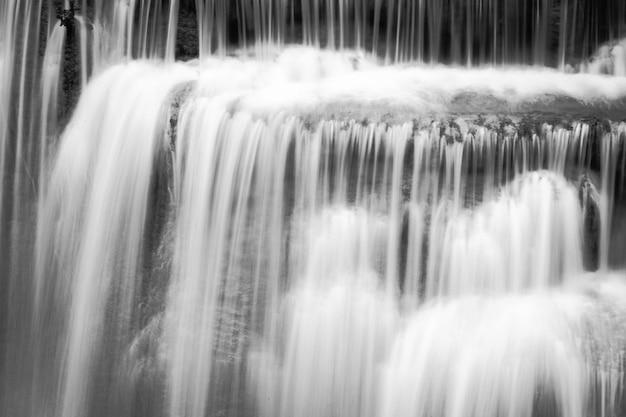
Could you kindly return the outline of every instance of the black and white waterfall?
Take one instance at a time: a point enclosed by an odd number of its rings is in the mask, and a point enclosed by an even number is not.
[[[0,417],[626,417],[626,1],[611,0],[0,0]]]

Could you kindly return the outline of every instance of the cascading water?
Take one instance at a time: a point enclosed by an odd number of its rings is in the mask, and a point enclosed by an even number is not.
[[[556,0],[276,1],[77,1],[10,0],[0,5],[0,416],[193,417],[224,416],[305,417],[619,417],[626,416],[626,205],[626,53],[626,5],[619,1]],[[77,13],[66,27],[54,21],[56,7]],[[174,63],[195,47],[200,59]],[[195,10],[195,38],[186,31]]]

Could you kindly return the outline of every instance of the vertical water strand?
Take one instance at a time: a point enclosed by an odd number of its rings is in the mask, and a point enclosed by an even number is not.
[[[583,127],[583,123],[577,122],[572,125],[572,139],[569,144],[566,170],[570,171],[575,171],[579,175],[585,165],[580,161],[584,161],[584,157],[583,150],[586,149],[587,138]]]
[[[621,172],[621,177],[619,180],[619,191],[620,189],[619,195],[624,198],[626,191],[626,123],[623,122],[619,124],[617,131],[620,137],[620,142],[622,147],[621,162],[619,169],[619,172]]]
[[[408,231],[406,255],[406,262],[403,292],[406,308],[416,307],[424,291],[422,277],[423,272],[422,264],[425,260],[422,255],[425,214],[429,191],[428,186],[429,182],[428,177],[431,171],[431,159],[430,155],[431,145],[427,133],[423,131],[413,132],[413,166],[411,190],[411,197],[407,209],[407,227]]]
[[[249,42],[247,32],[248,34],[248,23],[250,6],[248,1],[242,0],[238,0],[236,4],[236,13],[238,24],[238,31],[239,43],[244,50],[248,49]]]
[[[449,42],[447,46],[449,52],[448,56],[444,58],[444,62],[447,60],[453,63],[462,63],[463,61],[461,46],[462,40],[458,33],[462,33],[462,18],[463,20],[462,11],[462,7],[458,7],[455,0],[448,0],[447,4],[448,14],[445,18],[447,22],[449,22]]]
[[[248,31],[248,23],[250,6],[246,0],[241,0],[237,2],[237,17],[239,24],[239,35],[240,43],[244,50],[248,50],[248,44],[249,42],[247,33]],[[293,18],[293,8],[291,8],[292,14],[292,20]],[[291,34],[293,39],[293,32]]]
[[[9,139],[10,107],[4,104],[9,102],[10,97],[13,72],[14,52],[14,40],[13,40],[15,16],[15,7],[21,7],[18,1],[5,1],[0,7],[0,103],[4,103],[0,108],[0,217],[4,219],[5,207],[5,179],[7,150]],[[0,281],[4,284],[8,278],[6,274],[8,267],[2,260],[1,265],[2,272]],[[0,242],[0,253],[5,254],[5,243],[3,238]],[[6,236],[4,229],[5,225],[4,222],[0,222],[0,235]],[[0,332],[4,331],[4,322],[2,325]],[[1,254],[0,259],[5,257]],[[3,313],[3,317],[7,317]],[[5,305],[9,304],[2,302]]]
[[[92,75],[98,74],[101,69],[102,53],[103,48],[102,33],[103,29],[101,24],[99,20],[99,10],[97,6],[102,4],[102,2],[98,2],[96,5],[96,9],[94,12],[94,19],[92,23],[92,33],[91,48],[90,57],[92,64]]]
[[[169,16],[167,26],[167,33],[165,45],[165,60],[169,62],[173,62],[175,58],[176,44],[176,36],[178,21],[179,4],[179,0],[170,0],[170,4],[168,16]]]
[[[226,202],[222,196],[215,196],[212,186],[216,179],[220,145],[219,134],[225,115],[222,109],[205,99],[197,99],[190,108],[180,114],[178,158],[185,157],[183,166],[178,166],[180,182],[174,262],[174,278],[170,288],[164,340],[166,348],[170,351],[168,363],[169,416],[201,416],[205,410],[212,368],[214,311],[220,285],[219,262],[223,248],[217,246],[222,242],[215,239],[223,238],[227,224],[213,225],[215,215],[221,215],[220,222],[228,221],[223,212],[215,213],[211,211],[212,200],[219,198],[222,205]]]
[[[547,133],[546,142],[548,145],[548,154],[547,169],[561,173],[564,173],[564,160],[567,149],[568,132],[561,128],[556,128],[552,127]]]
[[[38,111],[37,89],[33,87],[38,83],[32,81],[30,67],[38,67],[38,54],[34,52],[38,50],[38,36],[32,28],[39,28],[41,4],[41,0],[26,0],[21,11],[16,9],[15,22],[15,28],[22,31],[18,49],[21,56],[16,71],[19,78],[18,84],[19,88],[17,95],[17,112],[15,116],[16,130],[14,147],[15,147],[13,182],[12,186],[13,200],[11,217],[18,221],[14,221],[11,233],[13,242],[20,242],[19,236],[26,232],[20,228],[27,223],[25,206],[36,197],[35,180],[31,171],[32,167],[28,163],[30,156],[27,151],[31,140],[34,136],[36,127],[39,121],[37,117],[28,117],[29,113]],[[19,261],[16,250],[12,261],[13,267],[19,269]]]
[[[349,0],[339,0],[338,5],[338,23],[339,45],[338,44],[339,51],[343,51],[346,47],[346,36],[349,32],[349,27],[348,20],[345,15],[349,12]],[[352,46],[357,49],[359,45]]]
[[[481,147],[480,139],[481,131],[485,128],[481,127],[477,127],[469,131],[467,136],[471,146],[470,149],[471,161],[468,161],[471,171],[470,175],[471,181],[471,189],[469,205],[472,209],[476,206],[477,202],[481,196],[479,190],[477,189],[478,183],[478,175],[480,155],[480,145]]]
[[[377,56],[379,52],[378,48],[378,44],[380,36],[380,28],[381,24],[380,22],[381,16],[382,0],[374,0],[373,10],[374,10],[373,22],[372,31],[373,31],[372,38],[372,55]],[[365,25],[367,21],[363,21],[364,25]]]
[[[387,0],[385,7],[385,12],[387,20],[385,24],[386,29],[385,40],[385,64],[388,65],[392,62],[394,62],[392,58],[393,56],[394,46],[399,42],[399,38],[394,36],[395,35],[393,30],[395,13],[395,0]]]
[[[86,87],[90,74],[90,70],[93,63],[89,61],[88,52],[87,53],[88,47],[94,47],[90,43],[90,38],[88,32],[88,24],[82,16],[76,16],[75,19],[79,28],[79,38],[80,60],[80,71],[81,79],[80,90],[83,91]]]
[[[440,61],[441,39],[441,33],[443,9],[443,2],[429,2],[427,9],[429,11],[428,16],[429,37],[428,35],[429,43],[430,63],[436,63]]]
[[[569,17],[568,6],[568,0],[561,0],[560,5],[561,6],[560,11],[559,39],[558,62],[558,68],[563,72],[565,68],[566,59],[567,47],[567,32],[568,34],[567,26]]]
[[[360,12],[357,16],[358,22],[359,22],[358,26],[360,30],[359,33],[359,38],[361,42],[361,46],[365,51],[367,47],[368,29],[368,19],[370,18],[371,12],[366,2],[357,2],[358,7]]]
[[[386,269],[385,273],[386,283],[385,293],[390,300],[398,295],[400,250],[402,228],[403,184],[403,177],[405,154],[406,147],[409,136],[412,131],[412,124],[406,122],[405,124],[388,128],[385,133],[386,151],[386,161],[391,160],[391,165],[390,169],[391,173],[388,209],[389,217],[389,226],[387,239],[386,258]]]
[[[310,0],[299,0],[301,10],[302,40],[303,45],[313,45],[312,32],[312,26],[310,4]]]
[[[326,12],[327,40],[326,44],[328,49],[333,50],[337,48],[335,37],[335,8],[334,4],[337,0],[326,0],[326,4],[325,6]]]
[[[617,132],[612,129],[612,131],[601,134],[600,140],[601,164],[601,188],[599,210],[600,208],[600,222],[601,226],[599,256],[599,268],[603,271],[607,271],[609,267],[609,256],[611,237],[611,228],[613,209],[617,158],[619,154],[619,146],[620,142],[623,138],[619,131]]]
[[[466,150],[469,144],[466,137],[461,137],[461,132],[456,132],[455,135],[460,135],[455,138],[451,154],[451,157],[453,161],[453,187],[452,202],[455,212],[464,209],[465,205],[467,170],[467,165],[468,159]]]
[[[313,45],[317,48],[321,48],[321,35],[322,33],[321,26],[323,22],[321,21],[320,16],[321,11],[320,8],[320,2],[323,2],[323,0],[311,0],[312,6],[312,17],[313,37],[314,41]]]
[[[442,257],[439,261],[441,265],[440,283],[441,295],[455,295],[465,292],[462,288],[474,278],[467,267],[469,260],[463,252],[467,250],[464,234],[472,231],[465,231],[466,227],[463,223],[464,212],[463,201],[463,182],[461,176],[464,163],[464,144],[456,139],[453,133],[449,132],[441,138],[445,141],[445,174],[444,196],[441,204],[445,206],[446,216],[442,219],[445,223],[441,226],[445,231],[442,241],[435,244],[441,244]],[[456,253],[460,259],[456,262],[451,262]]]
[[[149,29],[150,25],[150,14],[152,7],[152,0],[140,0],[139,11],[139,20],[137,30],[138,54],[141,58],[147,56],[148,38]]]
[[[294,117],[287,118],[279,114],[270,119],[268,129],[264,131],[264,136],[258,156],[255,197],[257,214],[255,229],[259,231],[255,249],[257,262],[254,274],[253,313],[258,314],[257,323],[253,327],[263,338],[263,345],[258,348],[262,351],[278,352],[283,340],[282,323],[277,319],[283,308],[281,304],[286,290],[292,286],[292,268],[298,261],[297,254],[291,253],[291,248],[297,240],[290,229],[296,218],[303,213],[298,213],[298,194],[301,184],[294,176],[306,162],[311,159],[314,164],[317,156],[308,153],[300,154],[297,145],[303,141],[308,142],[308,132],[302,130],[301,122]],[[280,404],[280,385],[275,379],[273,355],[271,360],[262,361],[253,380],[262,384],[271,382],[273,386],[261,388],[268,391],[274,403],[269,406],[273,411],[267,415],[277,415]],[[264,403],[267,397],[260,397]],[[264,405],[261,409],[266,409],[268,405]]]
[[[56,142],[58,113],[57,112],[58,88],[60,83],[61,71],[61,65],[63,57],[63,52],[66,31],[62,27],[55,25],[52,33],[47,43],[44,58],[42,73],[42,98],[41,119],[39,145],[39,177],[37,182],[38,186],[38,201],[42,201],[45,194],[46,179],[49,173],[49,168],[47,165],[50,159],[50,153],[48,150],[48,144],[52,145]]]
[[[577,51],[576,45],[577,39],[576,39],[578,31],[581,29],[578,23],[579,19],[580,9],[580,5],[578,1],[574,1],[572,7],[571,20],[571,24],[569,29],[571,33],[569,37],[565,41],[569,48],[569,53],[568,60],[567,64],[571,62],[575,62],[586,59],[586,54],[585,50]],[[576,55],[578,51],[579,55]]]
[[[507,62],[516,63],[515,59],[517,51],[515,49],[515,29],[517,25],[517,16],[515,16],[515,4],[512,2],[504,1],[502,4],[502,55],[499,63]]]
[[[266,2],[267,6],[268,6],[265,12],[267,33],[266,36],[267,40],[267,44],[271,45],[275,45],[280,48],[280,44],[279,33],[278,28],[280,24],[280,11],[277,6],[278,6],[278,0],[270,0]]]
[[[511,177],[515,178],[525,170],[525,159],[526,155],[524,146],[526,143],[526,139],[521,132],[515,132],[512,143],[511,150],[511,166],[510,173]]]
[[[368,179],[370,171],[370,151],[372,143],[372,137],[366,129],[361,124],[353,123],[350,130],[350,137],[356,157],[355,156],[357,174],[355,188],[355,196],[354,200],[356,205],[365,205],[368,198],[367,189]]]
[[[294,232],[288,230],[307,212],[312,211],[315,199],[320,156],[320,141],[313,141],[311,133],[300,121],[292,119],[288,122],[290,126],[287,132],[291,137],[284,136],[293,147],[292,162],[294,169],[293,186],[285,188],[287,193],[293,193],[294,204],[292,218],[286,220],[286,224],[277,230],[271,227],[273,209],[261,216],[259,242],[256,255],[261,259],[263,253],[267,253],[268,246],[279,252],[283,249],[279,234],[288,233],[287,276],[279,276],[272,267],[266,268],[261,264],[256,267],[253,310],[263,312],[257,326],[264,339],[251,356],[251,362],[256,362],[256,367],[252,369],[250,379],[255,387],[260,415],[269,416],[280,415],[282,390],[280,369],[282,361],[280,355],[284,338],[283,330],[284,324],[276,318],[284,316],[283,298],[285,289],[290,287],[294,284],[290,278],[293,274],[293,266],[301,261],[299,254],[292,249],[299,242]],[[260,211],[280,202],[271,199],[273,183],[280,180],[280,175],[274,178],[269,167],[273,162],[276,147],[275,138],[267,137],[266,145],[260,155],[260,163],[267,168],[260,171],[262,175],[258,181],[259,205]],[[267,245],[269,239],[272,243]]]
[[[212,46],[213,18],[212,1],[204,0],[196,0],[196,11],[198,22],[199,40],[199,57],[201,60],[211,55]],[[256,13],[255,18],[256,20]]]
[[[262,17],[263,26],[262,35],[259,39],[263,39],[263,44],[268,45],[275,45],[273,37],[274,33],[274,29],[272,26],[274,23],[274,15],[273,17],[274,9],[274,0],[267,0],[262,3]]]
[[[580,172],[590,165],[589,157],[590,159],[589,144],[589,125],[584,123],[577,123],[577,133],[580,138],[578,150],[577,151],[579,156],[577,162]]]
[[[472,65],[473,57],[473,44],[472,40],[476,37],[474,25],[474,9],[477,4],[481,3],[481,0],[473,1],[465,5],[466,15],[465,20],[466,32],[465,39],[466,43],[465,46],[466,66],[469,67]]]
[[[335,175],[331,181],[335,184],[334,189],[334,204],[347,205],[351,199],[349,195],[349,190],[351,178],[350,176],[351,160],[352,151],[351,146],[350,135],[351,125],[346,126],[341,122],[331,122],[334,127],[333,131],[334,142],[333,147],[333,151],[335,155],[334,168]]]
[[[419,1],[403,2],[405,5],[405,12],[403,16],[404,22],[404,33],[405,41],[404,45],[405,49],[405,62],[421,62],[421,60],[418,56],[418,38],[416,34],[417,30],[417,22],[420,17],[420,8],[423,3]]]
[[[381,210],[381,204],[386,200],[382,200],[378,197],[380,196],[387,198],[387,194],[388,184],[386,180],[388,173],[387,169],[388,165],[388,161],[385,157],[384,151],[385,153],[384,128],[385,127],[369,121],[367,128],[372,131],[371,135],[374,142],[373,152],[373,172],[370,187],[370,196],[369,205],[375,210]],[[381,159],[383,163],[380,163]]]
[[[320,150],[321,154],[319,158],[320,163],[319,172],[319,177],[314,180],[318,183],[315,188],[319,191],[315,197],[314,208],[313,212],[322,208],[330,204],[332,196],[330,186],[332,183],[332,178],[330,178],[330,160],[334,156],[332,146],[334,139],[332,135],[332,123],[325,121],[320,121],[313,133],[314,139],[320,143]]]
[[[348,194],[350,161],[348,160],[349,156],[349,133],[350,125],[347,126],[340,122],[330,121],[327,125],[328,129],[327,131],[330,142],[329,151],[333,157],[330,162],[330,167],[332,175],[329,175],[328,179],[331,196],[331,205],[337,205],[344,206],[348,204],[349,198]]]
[[[119,33],[119,35],[125,43],[125,47],[123,56],[125,60],[134,58],[133,53],[135,37],[135,31],[134,29],[136,12],[137,10],[136,6],[137,0],[127,0],[125,3],[126,9],[123,14],[122,23],[125,27],[124,31]],[[151,50],[149,54],[152,52]]]
[[[309,15],[310,15],[310,7],[309,0],[300,0],[301,15],[302,29],[302,41],[304,45],[312,45],[311,30],[311,23]]]
[[[131,44],[129,30],[132,22],[129,18],[129,14],[133,12],[130,8],[130,4],[125,1],[117,0],[114,4],[113,14],[111,24],[111,34],[106,33],[107,23],[104,19],[101,23],[103,28],[104,44],[105,49],[102,55],[102,63],[106,64],[110,64],[121,61],[127,58]],[[105,38],[108,35],[110,39]]]
[[[444,231],[442,228],[443,223],[442,219],[445,215],[444,205],[439,203],[442,201],[441,181],[440,177],[441,167],[441,141],[440,139],[438,125],[435,122],[426,132],[431,145],[432,174],[429,183],[431,189],[430,196],[428,238],[428,251],[426,268],[425,289],[425,300],[430,300],[436,297],[439,291],[439,283],[440,265],[436,260],[440,257],[441,251],[441,246],[434,243],[442,239]]]
[[[226,413],[230,415],[241,415],[245,407],[242,390],[245,379],[245,353],[250,335],[249,321],[255,312],[249,310],[255,265],[261,259],[250,259],[254,249],[255,226],[254,219],[258,218],[260,213],[256,210],[257,206],[253,203],[254,171],[260,167],[257,163],[260,144],[266,136],[266,130],[261,121],[252,122],[249,115],[237,113],[227,123],[222,133],[225,140],[240,144],[237,153],[237,167],[233,177],[224,179],[233,185],[231,204],[231,217],[228,236],[226,242],[227,250],[224,254],[221,277],[214,277],[220,281],[219,295],[216,306],[216,319],[214,324],[215,338],[213,345],[215,367],[211,381],[207,403],[207,408],[214,413]]]
[[[218,52],[222,57],[227,53],[228,34],[227,30],[229,7],[230,1],[222,0],[217,0],[215,5],[216,17],[216,22],[217,40]],[[270,2],[270,13],[264,13],[264,16],[267,16],[267,19],[271,19],[271,0]],[[270,32],[266,28],[267,32],[268,42],[272,42],[269,40]]]
[[[400,44],[398,48],[398,58],[395,62],[410,62],[412,40],[411,42],[411,28],[410,23],[413,18],[412,14],[413,2],[407,2],[404,0],[398,0],[398,8],[396,20],[396,38],[400,40]]]
[[[279,23],[277,33],[278,38],[280,47],[283,48],[288,41],[289,40],[287,27],[288,25],[289,9],[294,7],[293,5],[289,5],[287,0],[277,0],[277,12],[279,15]]]
[[[58,114],[57,110],[58,92],[65,39],[65,31],[62,27],[55,25],[51,36],[48,40],[43,64],[41,85],[42,95],[41,121],[39,142],[39,167],[38,188],[37,227],[35,241],[35,257],[33,303],[34,308],[32,325],[33,331],[34,361],[34,387],[33,392],[36,398],[47,399],[53,394],[44,388],[44,384],[39,384],[35,381],[57,382],[59,380],[49,379],[42,375],[38,374],[44,367],[46,362],[53,363],[59,358],[56,343],[49,344],[51,354],[42,354],[40,346],[46,344],[44,340],[40,339],[40,335],[45,334],[43,317],[53,317],[53,313],[47,307],[47,299],[55,292],[47,290],[50,286],[44,280],[50,279],[53,275],[50,270],[48,277],[43,271],[43,262],[50,264],[54,262],[42,248],[44,244],[54,244],[48,234],[48,208],[45,203],[47,194],[48,179],[51,173],[50,156],[54,154],[54,148],[58,140],[57,126]],[[58,375],[57,370],[48,368],[44,375]],[[38,404],[33,407],[38,410]]]
[[[254,33],[255,39],[254,39],[256,47],[255,49],[258,56],[263,56],[265,49],[267,45],[265,41],[266,34],[264,30],[265,30],[265,3],[258,0],[254,0],[254,4],[253,8],[254,12]]]

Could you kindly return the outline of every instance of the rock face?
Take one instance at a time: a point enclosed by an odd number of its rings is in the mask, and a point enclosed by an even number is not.
[[[176,51],[175,55],[177,60],[185,61],[199,57],[198,32],[198,26],[197,17],[195,11],[195,6],[191,6],[192,3],[188,1],[183,1],[179,12]],[[188,6],[184,4],[189,3]]]
[[[76,33],[77,29],[73,24],[67,27],[67,35],[64,49],[63,72],[63,89],[65,100],[64,111],[62,117],[67,122],[80,96],[81,90],[80,68],[81,68],[79,48]]]

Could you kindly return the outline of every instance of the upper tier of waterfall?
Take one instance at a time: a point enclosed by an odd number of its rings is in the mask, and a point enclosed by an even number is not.
[[[246,55],[222,59],[217,58],[173,64],[167,67],[157,64],[155,71],[183,74],[187,83],[191,83],[193,96],[217,97],[230,112],[243,111],[262,118],[280,112],[316,120],[332,117],[336,119],[381,120],[388,122],[400,122],[427,117],[446,117],[450,115],[489,115],[504,114],[521,116],[529,113],[542,114],[549,120],[555,115],[564,118],[583,115],[610,119],[617,118],[626,106],[626,78],[617,78],[588,74],[564,74],[555,70],[530,67],[485,68],[467,69],[443,66],[404,65],[383,66],[374,58],[354,52],[337,53],[320,51],[313,48],[296,47],[276,52],[272,60],[257,60]],[[115,74],[129,66],[149,68],[154,65],[147,61],[134,61],[111,70]],[[137,81],[143,77],[140,71],[128,69],[129,73],[137,72]]]
[[[564,68],[584,65],[584,60],[604,43],[611,50],[616,42],[626,35],[626,7],[622,2],[611,0],[550,0],[540,1],[522,0],[513,2],[500,0],[364,0],[268,0],[261,2],[252,0],[144,1],[101,1],[83,0],[76,3],[81,6],[80,14],[88,16],[98,26],[109,27],[115,42],[103,44],[104,49],[134,56],[166,56],[185,55],[194,50],[203,57],[215,54],[225,54],[237,48],[260,47],[269,44],[279,45],[302,44],[330,49],[360,49],[379,56],[387,62],[414,61],[468,65],[487,64],[534,64]],[[177,28],[184,42],[177,42]]]

